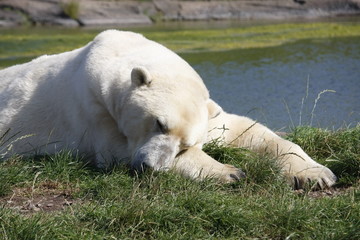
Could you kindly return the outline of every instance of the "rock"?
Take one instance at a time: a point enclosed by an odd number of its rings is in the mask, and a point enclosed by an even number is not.
[[[19,25],[15,22],[10,20],[0,20],[0,27],[14,27]]]
[[[64,17],[62,7],[60,1],[40,0],[2,0],[0,6],[1,11],[9,11],[13,16],[16,14],[21,15],[23,19],[20,24],[19,20],[15,21],[18,25],[23,24],[27,22],[37,25],[59,25],[69,27],[79,26],[79,23],[77,21]],[[4,19],[6,17],[0,10],[0,19]]]
[[[77,21],[73,19],[67,18],[53,17],[51,18],[42,18],[41,21],[39,21],[41,25],[62,26],[65,27],[76,27],[80,26],[80,23]]]
[[[111,18],[105,18],[87,17],[83,17],[79,19],[80,24],[83,26],[89,27],[102,26],[116,26],[137,25],[141,25],[150,24],[152,23],[150,19],[149,18],[139,17],[129,16],[131,17]]]
[[[163,20],[177,20],[180,18],[179,13],[180,15],[181,6],[178,1],[162,0],[154,0],[153,2],[157,11],[161,12],[163,16],[162,15]]]
[[[52,22],[50,22],[54,25],[57,25],[67,27],[77,27],[81,24],[79,22],[73,19],[65,18],[54,18]]]
[[[296,1],[257,0],[247,1],[243,0],[227,1],[187,1],[165,0],[154,0],[154,4],[159,11],[162,12],[164,20],[209,20],[213,19],[217,20],[230,19],[282,19],[305,18],[312,18],[328,16],[335,16],[341,14],[360,14],[360,0],[345,0],[341,1],[335,0],[322,0],[301,2],[302,4]]]
[[[151,24],[152,22],[149,17],[144,15],[140,10],[139,5],[135,4],[137,2],[129,1],[112,2],[104,1],[86,1],[87,4],[81,4],[80,7],[79,22],[84,26],[121,26],[126,25],[147,24]]]
[[[84,26],[95,27],[104,26],[145,25],[152,23],[151,18],[155,21],[163,20],[168,21],[211,20],[215,20],[234,19],[238,20],[249,19],[282,19],[305,18],[333,17],[340,15],[360,15],[360,0],[289,0],[285,1],[273,0],[243,0],[221,1],[214,0],[210,1],[163,0],[142,1],[128,0],[116,1],[110,0],[0,0],[0,26],[9,27],[26,24],[43,25],[58,25],[68,27]],[[67,17],[64,11],[64,3],[69,3],[74,2],[80,5],[73,19]]]
[[[3,21],[3,25],[7,26],[11,26],[20,25],[26,22],[27,22],[27,20],[26,16],[19,11],[16,11],[16,10],[9,7],[8,8],[4,7],[5,8],[0,8],[0,18],[2,23]],[[1,26],[1,22],[0,24]]]

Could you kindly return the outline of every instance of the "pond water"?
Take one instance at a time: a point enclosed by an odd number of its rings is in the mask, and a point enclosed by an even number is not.
[[[181,54],[201,75],[210,91],[211,97],[223,107],[226,111],[251,117],[275,130],[287,131],[291,127],[302,125],[309,125],[332,129],[347,126],[355,126],[360,120],[360,37],[346,37],[348,38],[317,39],[298,41],[273,47],[244,49],[214,52],[188,53]],[[41,36],[66,33],[68,37],[66,41],[59,37],[58,44],[65,44],[69,41],[80,41],[81,34],[99,32],[95,30],[63,30],[38,28],[29,30],[17,29],[1,30],[0,34],[11,31],[15,34],[26,34],[26,30]],[[223,28],[234,27],[230,24],[209,25],[203,26],[178,24],[167,27],[154,27],[134,30],[142,32],[177,29],[200,28]],[[0,66],[4,67],[13,64],[30,60],[33,56],[25,56],[21,58],[0,58]],[[16,51],[24,51],[25,44],[17,46],[18,42],[2,41],[0,44],[7,44],[3,51],[9,49],[16,53]],[[42,46],[46,44],[46,37],[40,41],[31,40],[28,44],[31,48],[36,43]],[[54,48],[50,44],[48,48]]]
[[[251,117],[275,130],[286,130],[290,127],[301,125],[309,125],[333,129],[350,125],[355,126],[360,120],[360,38],[344,38],[300,41],[276,47],[219,52],[185,54],[181,55],[197,70],[204,80],[210,92],[211,97],[221,105],[226,111]]]

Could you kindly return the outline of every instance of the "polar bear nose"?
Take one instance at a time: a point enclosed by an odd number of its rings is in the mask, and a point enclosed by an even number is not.
[[[160,145],[154,148],[153,149],[154,145],[150,148],[146,146],[145,146],[141,148],[135,153],[133,162],[132,167],[138,171],[143,172],[147,167],[151,168],[155,170],[165,170],[169,167],[168,163],[173,154],[173,151],[171,147],[166,145]]]
[[[156,135],[152,137],[148,141],[135,151],[132,161],[132,167],[139,171],[143,171],[147,166],[155,170],[165,170],[169,169],[172,165],[173,161],[178,150],[178,143],[175,139],[169,136],[163,134],[159,134],[161,135]]]
[[[132,161],[132,165],[131,165],[134,170],[140,173],[145,172],[145,171],[148,167],[146,163],[145,162],[146,157],[147,157],[145,152],[141,151],[138,151],[135,153],[134,160]]]

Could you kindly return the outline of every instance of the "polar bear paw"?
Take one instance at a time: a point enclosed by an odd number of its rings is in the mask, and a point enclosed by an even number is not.
[[[328,188],[332,186],[336,183],[337,179],[337,177],[333,174],[331,170],[326,167],[321,165],[317,165],[317,166],[308,167],[303,169],[303,170],[295,172],[288,174],[289,178],[294,189],[302,189],[308,187],[315,190],[321,189]]]
[[[224,167],[221,173],[220,179],[222,182],[229,183],[235,182],[245,178],[246,176],[246,174],[240,169],[235,167],[235,166],[227,164],[224,164]]]

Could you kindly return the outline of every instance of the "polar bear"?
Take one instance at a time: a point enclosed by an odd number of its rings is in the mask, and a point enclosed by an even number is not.
[[[113,30],[108,30],[99,34],[92,42],[81,48],[69,52],[48,56],[42,56],[28,63],[14,66],[0,71],[0,132],[5,134],[0,152],[6,157],[16,154],[51,154],[64,149],[76,151],[93,159],[98,167],[108,168],[117,163],[123,163],[140,170],[145,166],[158,170],[165,171],[171,169],[185,176],[196,179],[213,177],[225,182],[237,181],[245,175],[241,170],[233,166],[220,163],[201,150],[205,143],[214,139],[222,139],[226,144],[272,155],[280,160],[283,173],[299,188],[308,180],[317,181],[321,188],[335,184],[336,177],[329,169],[315,162],[297,145],[281,138],[264,126],[248,118],[226,113],[209,97],[209,93],[201,78],[189,64],[169,49],[136,33]]]

